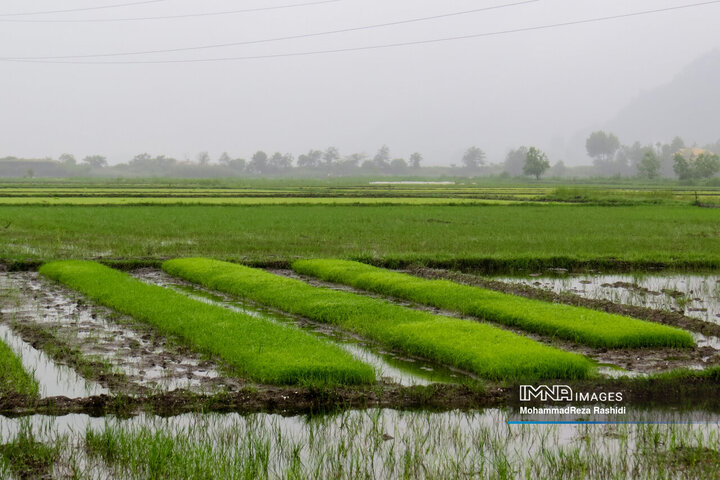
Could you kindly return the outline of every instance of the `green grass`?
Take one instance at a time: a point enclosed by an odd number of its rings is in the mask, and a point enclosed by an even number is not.
[[[310,286],[301,281],[271,274],[264,271],[235,264],[200,258],[170,260],[163,263],[163,269],[169,273],[217,290],[242,297],[320,322],[333,324],[402,350],[471,371],[483,377],[495,379],[522,378],[584,378],[591,372],[591,362],[583,356],[562,351],[487,324],[460,320],[405,308],[388,302],[350,293]]]
[[[252,379],[265,383],[281,384],[314,383],[372,383],[376,377],[372,368],[356,360],[339,348],[292,326],[278,324],[266,319],[250,316],[200,302],[164,288],[143,283],[127,274],[90,261],[61,261],[43,265],[40,269],[41,274],[77,290],[97,302],[152,325],[162,332],[177,335],[193,346],[205,352],[217,355]]]
[[[0,339],[0,397],[12,394],[16,394],[34,396],[38,395],[38,385],[31,375],[25,371],[20,360],[8,346]]]
[[[692,207],[643,206],[639,207],[598,207],[579,205],[526,206],[319,206],[220,206],[78,207],[0,206],[0,256],[3,260],[112,259],[161,259],[190,256],[203,256],[226,260],[261,261],[290,261],[300,258],[339,258],[412,261],[472,268],[486,263],[511,264],[516,268],[535,268],[539,266],[567,266],[579,261],[588,261],[605,266],[626,262],[665,263],[677,266],[720,267],[720,227],[717,210]]]
[[[297,261],[291,266],[296,272],[386,295],[404,299],[523,329],[528,331],[565,339],[595,347],[616,348],[655,347],[691,347],[695,344],[689,333],[679,329],[622,316],[574,306],[545,302],[460,284],[446,280],[430,280],[375,267],[357,262],[329,259]]]
[[[119,197],[109,196],[69,197],[62,196],[54,197],[36,197],[24,196],[0,197],[0,205],[32,205],[55,206],[116,206],[120,205],[135,206],[174,205],[246,205],[250,206],[261,205],[346,205],[361,206],[384,205],[505,205],[520,203],[519,201],[500,199],[444,198],[422,197],[418,198],[360,197],[229,197],[219,196],[215,197],[171,195],[160,197],[143,197],[133,196]]]

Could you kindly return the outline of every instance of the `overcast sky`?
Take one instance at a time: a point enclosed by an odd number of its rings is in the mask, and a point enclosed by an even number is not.
[[[0,156],[55,157],[69,151],[79,158],[94,153],[104,154],[115,164],[143,152],[189,158],[206,149],[214,159],[223,151],[246,159],[257,149],[295,153],[335,145],[344,153],[363,151],[371,155],[383,144],[389,145],[393,157],[422,152],[428,165],[458,163],[463,150],[474,144],[487,151],[490,162],[501,162],[508,148],[533,144],[549,151],[554,162],[579,130],[603,125],[639,93],[669,82],[688,62],[720,46],[720,3],[681,10],[565,27],[410,46],[328,54],[195,63],[108,64],[67,64],[0,61]],[[167,0],[119,8],[14,17],[6,14],[129,3],[133,0],[5,0],[0,7],[0,58],[86,55],[169,49],[257,40],[379,24],[514,3],[519,0],[340,0],[290,8],[212,16],[140,21],[49,23],[38,20],[95,20],[192,14],[307,3],[313,0]],[[400,25],[286,41],[160,54],[71,59],[61,61],[106,62],[200,59],[272,55],[359,47],[503,31],[689,4],[694,1],[542,0],[515,6]],[[562,158],[568,164],[588,163],[587,158]]]

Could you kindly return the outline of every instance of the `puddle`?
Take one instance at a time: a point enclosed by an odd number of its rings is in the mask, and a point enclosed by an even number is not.
[[[135,277],[149,283],[169,288],[201,301],[231,309],[235,311],[281,323],[290,323],[314,334],[325,338],[347,351],[360,360],[374,367],[379,377],[405,386],[416,385],[427,385],[433,383],[448,383],[457,382],[464,378],[472,378],[469,374],[461,372],[421,359],[411,358],[385,351],[380,347],[363,339],[323,324],[280,314],[274,311],[244,302],[203,288],[175,278],[159,270],[146,269],[132,273]]]
[[[25,370],[35,378],[39,386],[39,393],[41,397],[64,396],[71,398],[77,398],[110,393],[104,388],[95,382],[88,381],[79,376],[75,371],[68,367],[56,364],[43,352],[37,350],[15,335],[7,325],[0,324],[0,337],[13,351],[20,359]]]
[[[555,276],[503,277],[494,279],[509,283],[517,283],[558,293],[572,293],[585,298],[604,300],[663,311],[673,311],[711,323],[720,324],[720,275],[680,274],[669,275],[567,275]]]
[[[3,320],[18,323],[19,334],[32,335],[32,331],[25,333],[27,326],[50,333],[71,347],[80,351],[84,357],[103,360],[125,376],[125,384],[117,387],[124,393],[186,389],[202,393],[227,390],[236,391],[244,382],[222,375],[218,365],[156,333],[151,328],[136,323],[105,308],[88,303],[79,295],[41,277],[36,272],[0,273],[0,294],[4,299],[2,312]]]
[[[11,441],[21,429],[32,429],[38,441],[59,447],[59,457],[51,471],[53,478],[147,478],[150,468],[157,478],[174,478],[191,471],[204,478],[227,478],[244,473],[243,477],[268,478],[500,478],[526,478],[590,477],[595,478],[703,478],[702,474],[690,468],[716,468],[714,463],[699,465],[668,461],[667,455],[685,449],[718,454],[718,416],[703,412],[648,411],[637,413],[649,421],[677,423],[662,425],[507,425],[511,411],[500,409],[435,413],[377,409],[345,411],[337,414],[287,417],[270,414],[188,414],[165,418],[151,415],[122,419],[116,417],[94,418],[83,415],[56,417],[35,416],[22,419],[0,418],[0,444]],[[93,446],[87,440],[88,430],[107,440]],[[99,448],[117,454],[104,456],[91,453]],[[112,457],[124,459],[113,463]]]

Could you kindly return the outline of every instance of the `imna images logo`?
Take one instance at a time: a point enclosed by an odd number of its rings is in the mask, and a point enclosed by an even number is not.
[[[556,402],[563,401],[573,401],[573,390],[568,385],[554,385],[550,386],[546,385],[540,385],[536,386],[530,385],[520,385],[520,401],[528,402],[535,400],[545,402],[552,401]]]

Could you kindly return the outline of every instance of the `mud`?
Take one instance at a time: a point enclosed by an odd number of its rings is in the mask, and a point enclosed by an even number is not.
[[[438,269],[433,269],[422,267],[412,267],[405,271],[408,273],[430,279],[448,279],[461,283],[534,299],[577,306],[585,307],[677,327],[710,336],[720,337],[720,325],[687,316],[675,311],[665,311],[632,305],[615,303],[609,300],[603,300],[588,298],[569,292],[558,293],[520,284],[506,282],[480,277],[476,275]]]
[[[57,363],[75,368],[86,376],[115,392],[139,394],[160,390],[189,389],[196,392],[213,392],[240,389],[245,383],[226,374],[222,364],[193,352],[174,339],[157,333],[151,328],[112,311],[88,302],[73,292],[43,278],[33,271],[0,274],[0,294],[3,298],[2,320],[26,342],[49,353]]]
[[[315,335],[321,336],[347,351],[360,360],[373,366],[379,374],[379,380],[397,383],[404,386],[419,385],[428,385],[432,383],[454,383],[467,380],[477,380],[476,375],[418,357],[410,356],[402,352],[390,350],[370,340],[331,325],[314,322],[304,318],[218,292],[169,275],[161,270],[151,269],[140,269],[132,272],[133,276],[148,283],[169,288],[197,300],[241,312],[245,314],[264,318],[269,321],[281,323],[290,323]]]
[[[622,375],[634,376],[661,372],[678,368],[702,369],[720,364],[720,350],[714,347],[713,337],[696,336],[697,347],[690,349],[660,348],[648,349],[613,349],[588,347],[575,343],[532,333],[516,328],[493,323],[496,327],[504,329],[554,347],[588,356],[601,365],[600,373],[605,376],[614,378]],[[527,287],[515,289],[516,285],[480,278],[473,275],[425,268],[413,268],[404,272],[431,279],[442,278],[513,294],[548,301],[556,301],[554,297],[550,298],[541,291]],[[272,269],[267,271],[303,281],[311,285],[354,293],[388,301],[398,305],[440,315],[476,321],[475,317],[461,315],[455,312],[406,301],[324,281],[298,274],[291,270]],[[585,298],[580,297],[577,306],[595,307],[593,302],[586,302]],[[643,308],[646,313],[661,315],[665,313]],[[611,308],[607,309],[598,309],[619,314]],[[690,322],[696,320],[688,318]]]

